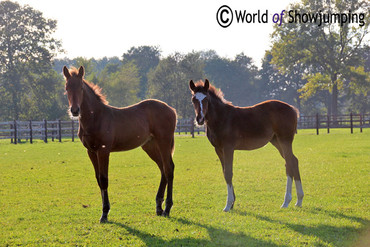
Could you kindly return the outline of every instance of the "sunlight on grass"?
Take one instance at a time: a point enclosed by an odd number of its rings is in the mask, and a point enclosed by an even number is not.
[[[295,194],[289,209],[279,209],[284,197],[286,179],[284,161],[271,144],[254,151],[236,151],[234,162],[234,182],[236,197],[235,209],[229,213],[222,212],[227,193],[219,160],[206,137],[176,137],[174,195],[174,204],[170,218],[155,217],[155,197],[160,179],[159,169],[141,149],[120,153],[112,153],[109,174],[109,188],[111,207],[108,224],[98,224],[101,211],[101,200],[93,169],[81,142],[57,142],[13,145],[4,141],[0,141],[0,206],[1,210],[0,227],[0,246],[15,245],[59,245],[168,246],[349,246],[363,234],[369,226],[370,215],[369,210],[370,136],[366,128],[363,133],[350,134],[343,130],[317,136],[314,130],[300,130],[294,142],[294,151],[299,160],[300,168],[305,196],[302,209],[294,207]]]

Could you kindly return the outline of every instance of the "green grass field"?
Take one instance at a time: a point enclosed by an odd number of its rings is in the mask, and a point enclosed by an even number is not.
[[[109,174],[110,181],[109,190],[111,209],[108,224],[100,224],[101,206],[100,192],[94,176],[93,168],[81,143],[77,142],[21,144],[13,145],[7,140],[0,143],[0,246],[29,245],[56,246],[60,245],[87,246],[336,246],[369,245],[370,225],[369,196],[370,186],[370,130],[364,128],[364,133],[349,134],[347,130],[333,130],[331,134],[315,135],[315,131],[299,131],[294,143],[294,151],[300,162],[300,168],[305,196],[302,208],[293,207],[296,199],[294,188],[292,204],[286,209],[279,209],[284,197],[286,180],[284,162],[272,145],[253,151],[236,151],[234,161],[234,184],[236,196],[236,203],[233,211],[226,214],[222,210],[225,205],[227,192],[219,160],[206,137],[176,137],[174,195],[174,205],[169,218],[155,216],[155,197],[160,179],[159,169],[141,149],[118,153],[112,153]]]

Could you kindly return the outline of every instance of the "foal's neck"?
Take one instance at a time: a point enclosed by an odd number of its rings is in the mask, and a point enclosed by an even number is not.
[[[83,87],[84,93],[83,100],[80,108],[81,112],[81,116],[80,119],[81,120],[92,121],[90,120],[96,121],[103,108],[105,107],[105,104],[100,101],[97,96],[94,92],[88,85],[84,85],[84,89]]]
[[[220,121],[221,123],[227,118],[226,114],[227,108],[231,106],[229,105],[224,103],[217,99],[213,99],[209,101],[208,108],[208,112],[206,118],[206,120],[207,126],[211,128],[211,129],[219,125]]]

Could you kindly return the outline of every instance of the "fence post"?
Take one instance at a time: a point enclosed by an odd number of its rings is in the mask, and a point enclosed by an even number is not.
[[[13,138],[12,131],[10,131],[11,140],[11,144],[13,144]],[[14,129],[13,128],[13,124],[10,123],[10,130]]]
[[[351,134],[353,134],[353,115],[351,111],[350,116],[350,122]]]
[[[52,142],[54,142],[54,136],[55,132],[54,131],[55,126],[52,122],[51,126],[52,130],[51,132]]]
[[[191,124],[191,133],[193,139],[194,137],[195,125],[194,120],[193,122],[191,118],[190,120]]]
[[[316,134],[319,135],[319,115],[317,112],[316,117]]]
[[[15,119],[14,122],[14,144],[17,144],[18,140],[17,139],[17,123]]]
[[[61,121],[59,118],[58,123],[58,137],[60,143],[61,141],[62,136],[61,131]]]
[[[33,135],[32,131],[33,133],[32,126],[32,120],[29,120],[29,126],[30,132],[29,130],[30,140],[30,144],[34,143],[33,142]]]
[[[360,114],[360,133],[362,133],[362,126],[363,122],[362,124],[363,117],[362,119],[362,114]]]
[[[47,143],[47,121],[48,120],[44,119],[44,142]]]
[[[330,117],[331,116],[327,115],[327,132],[329,135],[330,131]]]
[[[72,142],[74,142],[74,121],[72,120],[71,119],[72,123]]]

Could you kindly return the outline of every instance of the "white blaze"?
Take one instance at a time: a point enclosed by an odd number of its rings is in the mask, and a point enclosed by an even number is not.
[[[200,113],[202,118],[204,118],[203,110],[203,106],[202,103],[203,99],[207,97],[205,94],[199,92],[194,95],[194,97],[199,101],[200,105]]]

